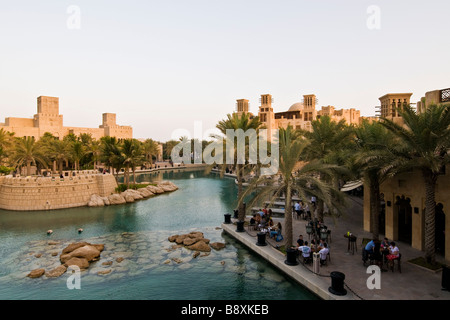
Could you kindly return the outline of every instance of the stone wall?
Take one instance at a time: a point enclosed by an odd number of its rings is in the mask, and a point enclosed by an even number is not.
[[[18,177],[14,178],[9,176],[0,177],[0,209],[19,211],[32,211],[60,209],[86,206],[93,194],[103,196],[107,196],[115,192],[117,185],[116,181],[113,175],[109,174],[83,174],[72,177],[65,177],[64,179],[47,177]]]

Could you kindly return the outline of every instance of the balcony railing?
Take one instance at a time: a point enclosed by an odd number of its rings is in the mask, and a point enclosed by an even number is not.
[[[450,88],[446,88],[448,89],[444,89],[440,91],[440,103],[450,102]]]

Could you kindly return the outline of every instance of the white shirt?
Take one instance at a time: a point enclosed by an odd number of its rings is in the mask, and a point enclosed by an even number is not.
[[[310,254],[311,250],[309,246],[301,246],[297,249],[302,252],[302,256],[306,258],[310,256]]]
[[[399,249],[396,245],[393,249],[393,247],[390,247],[391,253],[393,255],[394,255],[398,256],[399,254]]]
[[[328,248],[324,248],[319,251],[321,261],[322,260],[326,260],[327,256],[328,252],[329,254],[329,250]]]

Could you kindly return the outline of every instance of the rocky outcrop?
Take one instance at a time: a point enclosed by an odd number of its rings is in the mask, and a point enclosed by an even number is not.
[[[157,183],[157,185],[149,185],[145,187],[136,190],[132,189],[129,189],[119,194],[113,194],[106,197],[102,197],[96,194],[92,195],[86,206],[93,207],[97,207],[121,204],[132,203],[138,200],[146,199],[155,195],[160,194],[167,192],[172,192],[178,190],[178,187],[170,181],[162,181]]]
[[[74,265],[78,266],[81,269],[88,269],[90,262],[99,260],[101,251],[105,250],[104,249],[104,245],[95,245],[85,242],[81,242],[79,243],[73,243],[71,244],[63,250],[60,256],[60,262],[67,267]]]
[[[105,204],[103,198],[101,196],[94,194],[91,197],[89,203],[88,201],[88,206],[91,207],[97,207],[104,206]]]
[[[198,252],[210,252],[212,247],[218,250],[226,246],[224,244],[216,242],[216,243],[209,245],[210,240],[205,238],[203,233],[195,231],[188,234],[176,235],[171,236],[167,239],[171,242],[175,242],[179,245],[183,245],[188,249]],[[193,254],[197,257],[199,255],[196,253]]]
[[[126,202],[125,198],[122,195],[118,194],[113,194],[108,196],[108,200],[109,200],[111,205],[114,205],[125,204]]]

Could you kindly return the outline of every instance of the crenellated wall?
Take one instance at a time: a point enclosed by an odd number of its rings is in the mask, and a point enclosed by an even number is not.
[[[75,176],[62,178],[40,177],[22,177],[0,176],[0,209],[19,211],[32,211],[60,209],[86,206],[93,194],[103,196],[107,196],[115,192],[117,183],[113,175],[109,174],[84,174]]]

